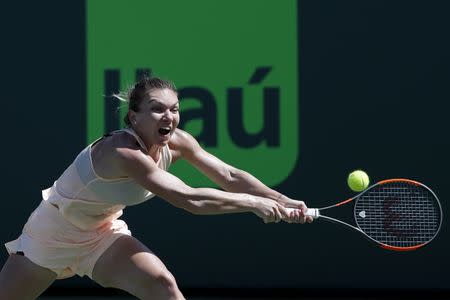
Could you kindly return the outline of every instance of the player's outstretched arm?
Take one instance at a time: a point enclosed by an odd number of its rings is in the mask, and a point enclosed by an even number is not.
[[[184,158],[205,175],[226,191],[236,193],[246,193],[257,196],[271,199],[285,207],[296,208],[300,210],[291,215],[291,218],[287,219],[288,222],[298,222],[303,223],[305,220],[305,215],[307,208],[304,202],[292,199],[268,187],[251,174],[247,172],[234,167],[226,163],[203,149],[195,139],[188,133],[182,130],[177,129],[171,141],[171,149],[174,149],[178,153],[176,158]],[[313,218],[306,218],[306,221],[311,222]]]
[[[144,187],[175,206],[186,210],[195,214],[217,214],[247,212],[251,212],[262,218],[266,223],[271,222],[277,222],[288,217],[287,210],[281,205],[269,199],[252,195],[245,193],[232,193],[211,188],[194,188],[189,186],[177,177],[159,168],[153,160],[137,149],[123,148],[118,148],[116,154],[117,160],[123,173],[134,179]]]

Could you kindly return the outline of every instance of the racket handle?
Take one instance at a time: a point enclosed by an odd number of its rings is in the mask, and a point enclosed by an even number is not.
[[[305,215],[313,217],[313,219],[316,219],[320,217],[320,214],[319,209],[315,208],[308,208]],[[295,210],[297,209],[293,208],[286,208],[287,212],[290,213]]]
[[[306,214],[306,216],[310,216],[314,218],[312,219],[316,219],[319,218],[320,214],[319,209],[315,208],[308,208]]]

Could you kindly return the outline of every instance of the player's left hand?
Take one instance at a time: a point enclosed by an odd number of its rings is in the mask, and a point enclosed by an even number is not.
[[[313,217],[309,216],[306,216],[307,207],[304,201],[296,200],[291,199],[283,195],[277,199],[277,202],[287,208],[295,208],[289,213],[289,217],[283,220],[290,223],[302,223],[300,224],[306,223],[304,222],[310,223],[313,221]]]

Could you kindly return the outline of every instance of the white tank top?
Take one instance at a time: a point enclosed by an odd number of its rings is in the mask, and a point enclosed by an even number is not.
[[[129,205],[134,205],[145,201],[155,196],[151,191],[148,191],[131,178],[109,179],[102,178],[96,174],[92,162],[91,151],[92,145],[99,140],[92,143],[82,150],[71,165],[69,166],[51,188],[42,191],[43,199],[57,207],[63,216],[74,225],[82,229],[89,230],[100,227],[107,222],[113,221],[122,215],[122,209]],[[169,147],[166,145],[162,150],[157,164],[160,169],[167,170],[169,167],[172,159]],[[138,135],[130,128],[126,128],[110,133],[126,132],[134,136],[139,144],[143,149],[147,149],[145,145]]]

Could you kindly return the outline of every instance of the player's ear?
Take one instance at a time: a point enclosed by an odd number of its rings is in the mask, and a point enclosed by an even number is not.
[[[129,108],[127,115],[128,113],[128,120],[129,120],[131,124],[135,124],[136,122],[136,112],[130,109]]]

